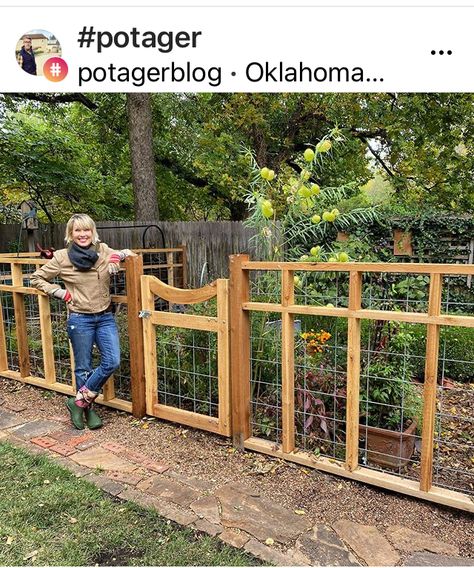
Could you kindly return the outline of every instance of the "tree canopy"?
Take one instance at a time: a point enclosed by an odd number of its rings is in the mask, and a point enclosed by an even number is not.
[[[359,93],[304,94],[300,93],[205,93],[199,94],[160,93],[151,95],[154,171],[159,214],[162,220],[243,219],[248,213],[244,198],[251,182],[251,174],[246,154],[252,152],[259,167],[270,167],[278,173],[282,168],[290,168],[300,174],[296,156],[336,127],[346,142],[316,180],[320,186],[338,186],[349,182],[361,187],[385,187],[391,207],[408,210],[421,205],[455,211],[474,211],[473,170],[474,95],[470,94],[442,93],[429,94]],[[3,205],[18,203],[26,197],[38,202],[45,219],[61,221],[74,211],[92,212],[97,219],[133,219],[135,214],[126,94],[100,93],[90,95],[70,94],[59,95],[39,94],[0,95],[0,188]],[[371,200],[371,191],[361,191],[358,200]]]

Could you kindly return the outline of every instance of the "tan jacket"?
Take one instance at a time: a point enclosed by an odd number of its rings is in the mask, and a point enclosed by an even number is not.
[[[66,288],[72,296],[72,301],[68,304],[70,311],[82,313],[95,313],[105,310],[109,305],[111,301],[109,288],[110,284],[110,275],[108,271],[108,259],[114,251],[104,243],[99,243],[98,253],[99,257],[94,266],[89,271],[80,271],[72,265],[68,256],[67,249],[62,249],[55,252],[53,258],[32,274],[30,282],[32,286],[46,293],[51,294],[62,286],[58,283],[52,284],[52,280],[58,277],[62,279]]]

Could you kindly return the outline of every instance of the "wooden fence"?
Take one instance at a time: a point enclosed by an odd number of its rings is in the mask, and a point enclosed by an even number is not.
[[[474,511],[474,502],[469,496],[439,487],[434,487],[432,481],[438,357],[440,326],[474,327],[474,317],[441,314],[442,275],[473,275],[474,269],[471,265],[353,263],[288,263],[250,262],[247,255],[236,255],[231,258],[231,333],[232,427],[234,443],[238,446],[288,460],[311,467],[439,503]],[[359,420],[361,345],[361,321],[368,320],[419,323],[427,326],[426,356],[423,395],[423,420],[420,481],[399,478],[391,474],[362,467],[358,460],[359,452]],[[345,461],[310,455],[298,449],[295,443],[295,319],[297,315],[327,316],[348,319]],[[281,444],[252,436],[251,427],[251,396],[250,392],[251,362],[250,315],[256,312],[273,312],[281,315],[281,411],[282,437]],[[426,313],[367,309],[362,309],[362,275],[375,273],[403,273],[428,275],[430,279],[428,309]],[[349,275],[349,294],[347,307],[304,305],[296,303],[294,277],[295,273],[318,272],[345,273]],[[281,297],[279,302],[269,303],[250,301],[250,276],[258,271],[277,271],[281,278]]]
[[[64,303],[28,285],[29,276],[41,265],[47,262],[36,254],[26,253],[16,258],[4,253],[0,258],[0,375],[65,394],[75,394],[74,364],[66,331],[67,310]],[[186,257],[184,247],[170,249],[138,249],[139,256],[126,258],[125,269],[112,279],[111,289],[120,329],[122,358],[121,367],[107,382],[97,402],[141,416],[145,413],[143,358],[143,345],[141,321],[137,316],[141,309],[140,278],[144,273],[157,274],[165,281],[184,287],[187,282]],[[162,303],[161,308],[168,309],[170,304]]]
[[[146,401],[147,414],[227,436],[230,436],[230,386],[229,363],[229,311],[228,280],[219,279],[210,285],[199,289],[182,290],[169,286],[153,276],[145,276],[141,278],[142,294],[142,311],[145,351]],[[185,409],[182,403],[185,397],[190,403],[193,398],[182,395],[171,397],[177,399],[178,407],[166,404],[166,396],[169,392],[164,392],[165,400],[161,400],[158,390],[164,381],[157,371],[164,363],[157,358],[157,334],[163,333],[161,329],[157,330],[163,326],[217,334],[215,353],[216,370],[214,374],[209,373],[208,380],[214,382],[217,389],[216,396],[216,416],[212,416],[212,400],[206,405],[208,414]],[[184,306],[201,303],[215,298],[217,302],[217,316],[201,315],[191,315],[184,313],[172,313],[155,310],[156,297]],[[165,369],[169,372],[175,371],[178,375],[183,373],[182,365],[178,368],[173,369],[169,366]],[[191,372],[194,376],[199,374],[195,365],[185,373]],[[194,340],[191,345],[184,345],[187,350],[195,349]],[[183,377],[177,376],[175,381],[180,382]]]
[[[442,310],[443,277],[474,275],[473,265],[350,263],[285,263],[251,262],[247,255],[233,255],[230,261],[230,287],[225,279],[198,290],[183,290],[145,274],[142,256],[126,259],[126,294],[114,294],[113,301],[123,306],[122,316],[129,353],[128,381],[124,387],[116,376],[110,380],[101,398],[101,403],[142,416],[147,414],[232,437],[236,447],[249,449],[335,474],[434,502],[474,512],[474,503],[470,495],[433,484],[439,341],[441,327],[474,328],[474,315],[458,315]],[[423,412],[420,466],[417,479],[404,478],[380,469],[372,469],[360,462],[361,326],[365,321],[400,322],[426,325],[427,334],[424,384],[422,388]],[[344,459],[315,455],[298,446],[296,431],[295,336],[296,316],[319,316],[347,322],[345,414]],[[42,262],[39,258],[16,259],[1,257],[0,264],[6,267],[0,289],[2,301],[0,328],[0,375],[67,394],[75,392],[71,379],[58,379],[57,336],[64,334],[65,312],[58,315],[55,300],[25,285],[29,273]],[[255,407],[252,397],[252,356],[251,318],[258,313],[275,313],[281,318],[279,323],[281,352],[274,355],[275,361],[264,362],[281,368],[281,382],[274,406],[281,415],[281,431],[274,440],[254,435],[252,422]],[[429,297],[426,311],[363,308],[363,285],[368,275],[414,274],[429,277]],[[345,275],[348,288],[347,306],[300,304],[295,293],[295,276],[309,273]],[[258,274],[278,274],[279,289],[277,301],[254,301],[251,290]],[[31,312],[37,320],[37,356],[32,358]],[[185,267],[169,266],[174,272],[168,282],[177,284],[176,273]],[[39,374],[32,371],[32,359],[36,368],[41,367]],[[192,315],[186,308],[193,305]],[[64,366],[70,369],[70,360]]]

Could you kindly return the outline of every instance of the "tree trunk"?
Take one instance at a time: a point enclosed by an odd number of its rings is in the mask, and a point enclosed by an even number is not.
[[[155,166],[153,150],[151,95],[147,93],[127,93],[127,105],[129,136],[129,142],[131,159],[135,217],[135,221],[155,221],[159,219],[159,214],[156,185]]]

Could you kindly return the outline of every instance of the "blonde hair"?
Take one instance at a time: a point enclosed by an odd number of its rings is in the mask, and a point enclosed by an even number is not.
[[[97,232],[96,225],[92,218],[86,214],[73,214],[68,221],[66,226],[65,235],[65,242],[68,246],[73,240],[73,230],[75,226],[80,229],[85,230],[92,230],[92,244],[97,244],[100,240]]]

